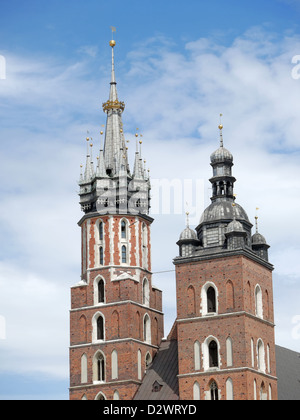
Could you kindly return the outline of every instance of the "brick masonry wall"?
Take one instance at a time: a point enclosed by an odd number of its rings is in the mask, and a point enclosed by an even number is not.
[[[85,219],[82,223],[82,279],[86,281],[71,288],[70,337],[70,399],[80,399],[84,396],[88,399],[95,399],[101,390],[107,399],[112,399],[116,388],[119,393],[121,399],[132,399],[140,383],[138,376],[137,356],[139,349],[142,353],[142,372],[145,372],[147,352],[153,358],[164,335],[164,324],[162,310],[162,294],[160,290],[152,287],[150,237],[150,221],[135,216],[127,218],[127,233],[126,238],[121,238],[121,222],[124,218],[120,216],[107,216]],[[106,383],[94,384],[93,361],[95,354],[100,350],[105,355]],[[97,341],[95,320],[98,315],[103,316],[105,328],[103,341]],[[111,362],[111,354],[116,349],[118,356],[119,375],[117,380],[112,380]],[[88,384],[81,384],[81,359],[83,354],[87,355],[88,365]],[[151,323],[151,345],[144,342],[144,317],[148,313]],[[103,279],[105,286],[105,298],[104,303],[98,303],[98,280]],[[143,282],[146,278],[149,283],[149,302],[143,305]],[[123,243],[127,246],[128,264],[122,264],[120,250]],[[104,263],[101,267],[98,252],[101,245],[104,251]],[[103,222],[104,234],[101,240],[99,233],[99,221]],[[143,225],[147,232],[143,238],[142,233]],[[147,259],[142,257],[146,251]]]
[[[230,376],[234,383],[235,395],[240,399],[249,399],[253,393],[253,380],[250,389],[248,381],[249,374],[248,370],[258,370],[257,348],[259,339],[264,343],[266,375],[260,372],[256,373],[262,383],[261,377],[267,378],[267,383],[272,385],[272,397],[277,398],[276,371],[274,328],[272,273],[271,270],[243,255],[233,256],[194,262],[190,262],[176,265],[177,299],[177,323],[179,370],[179,375],[191,375],[191,378],[180,378],[180,397],[184,399],[191,399],[193,395],[193,381],[198,374],[201,381],[201,387],[203,399],[213,377],[218,376],[221,388],[225,391],[225,382]],[[211,285],[215,286],[217,300],[217,314],[205,314],[204,307],[207,304],[204,300],[203,290]],[[209,361],[205,359],[204,354],[209,354],[204,345],[213,338],[218,344],[219,369],[209,369]],[[256,317],[255,289],[258,284],[261,288],[263,307],[263,319]],[[195,371],[194,345],[197,340],[200,344],[201,350],[201,370]],[[233,353],[233,361],[232,366],[227,366],[227,357],[226,340],[230,337],[232,341]],[[245,369],[244,373],[235,373],[237,369]],[[253,361],[251,340],[253,340],[254,365]],[[224,368],[229,372],[222,376]]]

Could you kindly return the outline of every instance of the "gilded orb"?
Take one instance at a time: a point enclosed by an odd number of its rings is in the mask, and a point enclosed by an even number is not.
[[[109,44],[112,48],[115,47],[116,43],[116,41],[115,40],[111,40]]]
[[[221,123],[219,126],[220,131],[221,130],[223,129],[223,125]]]

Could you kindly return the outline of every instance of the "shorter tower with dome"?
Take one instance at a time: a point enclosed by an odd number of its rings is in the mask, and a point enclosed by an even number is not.
[[[210,160],[213,171],[211,203],[202,214],[199,224],[194,231],[188,225],[181,234],[178,242],[179,256],[174,259],[176,271],[177,305],[177,318],[169,338],[176,338],[178,346],[178,382],[180,399],[233,400],[277,399],[277,393],[272,274],[273,268],[268,259],[268,247],[266,240],[258,231],[256,217],[256,233],[252,236],[252,225],[245,210],[236,201],[234,186],[236,180],[232,174],[233,156],[224,146],[223,135],[223,125],[220,125],[220,146],[211,156]]]

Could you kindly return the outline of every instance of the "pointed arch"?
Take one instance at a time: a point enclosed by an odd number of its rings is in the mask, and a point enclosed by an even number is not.
[[[233,365],[233,342],[231,337],[228,337],[226,341],[226,349],[227,363],[227,367],[232,367]]]
[[[112,315],[111,322],[111,329],[112,339],[116,339],[120,338],[120,319],[119,314],[117,310],[115,310]]]
[[[261,287],[258,285],[256,285],[255,290],[255,306],[256,316],[262,319],[263,319],[263,307],[262,292]]]
[[[122,264],[127,264],[127,248],[124,244],[121,249],[122,256],[121,257]]]
[[[92,321],[92,325],[93,329],[92,336],[92,342],[104,341],[105,339],[105,320],[104,315],[100,312],[98,312],[93,316]]]
[[[266,319],[269,319],[270,315],[269,298],[269,294],[267,289],[265,292],[266,299],[265,300],[266,317]]]
[[[213,378],[210,382],[209,388],[210,400],[213,401],[218,401],[219,399],[219,391],[217,383]]]
[[[87,321],[85,315],[82,315],[79,320],[79,331],[80,339],[79,337],[80,343],[86,343],[87,341]]]
[[[196,401],[201,399],[200,396],[200,386],[198,382],[195,382],[193,386],[193,400]]]
[[[111,357],[111,362],[112,376],[112,380],[114,380],[118,379],[118,354],[116,350],[113,350]]]
[[[107,400],[107,399],[104,393],[100,392],[99,392],[96,397],[95,400],[99,401],[103,400]]]
[[[220,350],[219,352],[220,346],[218,340],[214,337],[213,336],[209,336],[205,341],[203,347],[203,360],[204,366],[203,366],[205,371],[212,369],[214,370],[219,369],[220,365]]]
[[[203,316],[205,316],[218,313],[218,290],[214,283],[210,282],[208,282],[202,287],[201,294],[201,303],[202,309],[201,311]]]
[[[106,300],[105,291],[105,281],[103,277],[101,276],[97,276],[94,281],[94,305],[104,304]]]
[[[116,390],[114,392],[113,400],[120,400],[120,397],[119,392],[120,391]]]
[[[149,280],[146,278],[144,278],[143,283],[143,305],[147,306],[148,308],[150,305],[150,289]]]
[[[266,372],[265,357],[265,353],[264,344],[262,340],[260,338],[257,343],[257,360],[258,370],[265,373]]]
[[[187,293],[187,314],[190,315],[195,315],[196,313],[196,296],[194,287],[191,284],[188,288]]]
[[[231,378],[228,378],[226,382],[226,399],[227,401],[231,401],[234,400],[233,386],[233,382]]]
[[[137,336],[138,340],[142,340],[141,327],[141,317],[139,311],[137,311],[136,314],[136,328]]]
[[[228,280],[226,284],[226,305],[227,309],[231,309],[231,310],[235,308],[234,295],[234,288],[233,284],[231,280]]]
[[[152,357],[150,353],[148,351],[145,357],[145,363],[147,369],[151,364],[152,362]]]
[[[127,240],[128,238],[128,220],[126,219],[122,219],[120,223],[120,227],[121,237],[122,240]]]
[[[151,344],[151,322],[150,318],[148,314],[145,314],[143,322],[144,330],[144,342]]]
[[[93,382],[96,383],[100,383],[98,382],[104,383],[106,380],[106,361],[104,353],[100,350],[98,350],[95,354],[93,360]]]
[[[88,381],[88,359],[86,354],[84,353],[81,357],[81,384],[87,383]]]
[[[137,362],[138,370],[138,380],[142,380],[142,354],[140,349],[139,348],[137,356],[138,364]]]
[[[196,341],[194,344],[194,367],[195,371],[197,371],[201,369],[201,347],[199,341]]]

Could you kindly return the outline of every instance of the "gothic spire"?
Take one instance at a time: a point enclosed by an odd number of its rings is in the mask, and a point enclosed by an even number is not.
[[[106,132],[105,136],[104,155],[106,170],[108,175],[112,176],[116,176],[118,175],[121,150],[125,151],[126,169],[128,166],[128,158],[125,144],[125,140],[123,131],[122,114],[125,108],[124,102],[119,102],[118,97],[116,83],[114,59],[114,48],[116,44],[115,40],[111,40],[110,45],[112,49],[112,64],[110,88],[109,100],[103,104],[103,110],[107,115]]]

